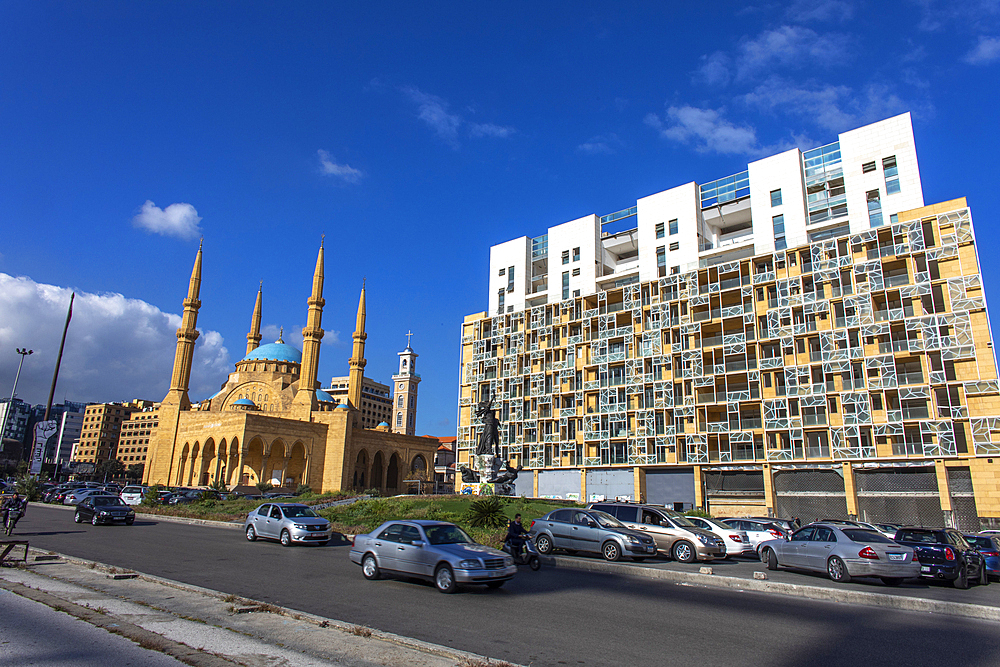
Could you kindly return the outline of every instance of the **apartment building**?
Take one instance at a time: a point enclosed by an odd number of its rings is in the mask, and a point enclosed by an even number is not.
[[[153,405],[150,401],[135,400],[127,403],[116,402],[91,404],[86,406],[81,427],[79,441],[74,444],[72,454],[72,464],[88,463],[96,465],[113,458],[118,458],[118,449],[124,423],[135,413]]]
[[[123,421],[121,425],[119,440],[116,450],[116,457],[127,467],[137,464],[145,464],[152,430],[158,426],[159,405],[155,404],[150,404],[131,414],[129,418]]]
[[[974,528],[1000,520],[1000,402],[1000,391],[971,215],[964,198],[925,207],[909,114],[840,134],[837,141],[805,152],[794,149],[750,163],[745,171],[704,184],[689,183],[638,200],[635,206],[604,216],[589,216],[551,227],[539,237],[514,239],[491,248],[489,311],[467,317],[463,323],[457,461],[467,463],[478,433],[473,405],[490,397],[499,413],[503,455],[526,468],[517,481],[517,494],[583,499],[623,497],[709,510],[715,514],[746,513],[814,518],[845,517]]]

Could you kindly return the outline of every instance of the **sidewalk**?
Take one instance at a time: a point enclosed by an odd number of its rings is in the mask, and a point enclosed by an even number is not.
[[[353,667],[373,667],[377,665],[411,665],[415,667],[479,667],[507,665],[457,650],[283,608],[159,578],[32,550],[26,567],[0,567],[0,589],[34,601],[125,638],[146,649],[152,649],[189,665],[212,667],[237,664],[252,667],[280,665],[311,667],[342,665]],[[44,639],[19,637],[30,646],[3,647],[0,656],[8,655],[8,650],[37,651],[58,635],[54,627],[38,627],[37,631]],[[144,664],[124,660],[118,664]],[[39,611],[40,619],[50,616]],[[60,613],[62,624],[68,619]]]

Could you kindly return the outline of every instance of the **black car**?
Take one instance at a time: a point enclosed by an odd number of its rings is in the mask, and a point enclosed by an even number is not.
[[[78,504],[73,520],[78,524],[88,520],[94,525],[121,522],[131,526],[135,519],[135,511],[123,502],[120,497],[108,495],[95,495],[87,498]]]
[[[987,570],[984,557],[978,550],[968,543],[960,531],[948,528],[902,527],[895,533],[894,542],[914,548],[916,557],[921,565],[921,577],[951,581],[956,588],[964,589],[969,587],[970,582],[985,585],[989,583]]]

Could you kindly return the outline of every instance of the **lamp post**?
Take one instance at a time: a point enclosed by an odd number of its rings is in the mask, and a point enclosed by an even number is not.
[[[25,348],[17,348],[16,351],[21,357],[15,378],[13,387],[11,397],[6,410],[2,426],[0,429],[0,443],[2,443],[3,435],[5,431],[10,413],[13,408],[13,401],[16,393],[16,389],[21,369],[25,356],[33,354],[33,351]],[[0,449],[2,449],[2,444],[0,444]]]

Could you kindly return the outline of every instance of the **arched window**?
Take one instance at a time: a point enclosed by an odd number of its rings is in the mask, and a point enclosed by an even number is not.
[[[400,394],[397,398],[397,406],[398,408],[402,408],[404,403],[404,397]]]
[[[396,422],[396,426],[401,428],[402,424],[402,413],[397,413]]]
[[[411,395],[409,402],[409,406],[411,410],[415,407],[415,397],[412,397]]]

